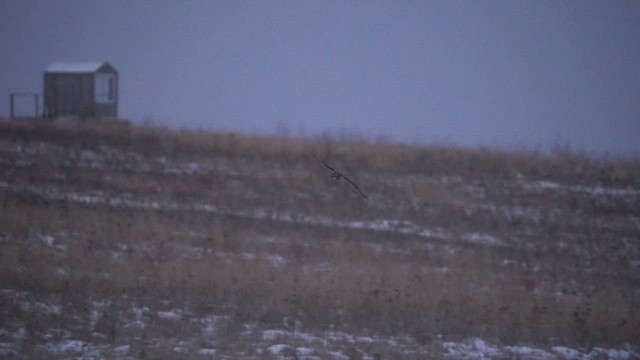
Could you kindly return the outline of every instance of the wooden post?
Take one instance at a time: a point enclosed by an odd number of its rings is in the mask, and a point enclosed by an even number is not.
[[[13,120],[14,118],[14,95],[12,92],[10,95],[10,119]]]
[[[34,101],[34,109],[35,113],[34,113],[33,117],[36,118],[40,117],[40,108],[39,104],[40,100],[40,93],[30,92],[26,92],[22,93],[10,93],[10,119],[17,119],[18,117],[16,114],[15,98],[19,96],[22,97],[32,97]]]

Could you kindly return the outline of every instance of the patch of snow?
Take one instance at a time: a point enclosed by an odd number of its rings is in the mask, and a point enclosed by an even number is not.
[[[183,253],[182,254],[183,257],[188,258],[194,259],[198,259],[202,258],[203,255],[213,253],[213,249],[197,246],[185,246],[181,248]]]
[[[108,341],[108,339],[107,335],[104,334],[99,332],[92,332],[91,335],[92,338],[96,340],[96,342],[101,342],[103,343]]]
[[[481,186],[470,184],[462,184],[462,189],[470,196],[475,199],[482,200],[486,199],[487,197],[487,193],[486,188]]]
[[[83,351],[84,348],[88,346],[88,344],[82,341],[76,340],[67,340],[69,341],[64,342],[58,347],[59,351],[64,352],[68,351],[79,352]]]
[[[192,162],[188,164],[187,169],[187,173],[192,174],[201,172],[200,171],[200,167],[197,163],[193,162]]]
[[[66,339],[71,338],[71,331],[59,328],[58,328],[47,329],[44,333],[39,334],[43,339],[47,341],[51,341],[54,339]],[[46,344],[53,349],[55,346],[51,344]]]
[[[387,339],[386,342],[389,346],[396,347],[400,344],[399,343],[397,339],[389,338],[391,339]]]
[[[222,209],[212,204],[192,204],[144,199],[134,199],[123,197],[111,197],[98,190],[88,193],[65,192],[60,189],[50,186],[46,187],[40,186],[17,186],[0,182],[0,186],[20,193],[26,190],[47,200],[60,200],[85,204],[158,210],[181,211],[200,211],[256,219],[262,219],[287,223],[298,223],[337,228],[396,233],[406,235],[445,240],[450,240],[454,237],[442,229],[422,226],[409,221],[384,219],[378,220],[371,220],[349,221],[332,219],[322,216],[294,215],[283,213],[271,213],[261,209],[233,211],[228,209]],[[474,235],[469,235],[473,239]]]
[[[283,330],[277,330],[273,329],[269,330],[264,330],[261,336],[261,339],[265,341],[270,341],[274,340],[279,337],[284,336],[291,336],[291,333],[287,331]]]
[[[278,329],[272,329],[268,330],[264,330],[261,335],[261,339],[264,341],[269,341],[282,340],[286,338],[297,339],[303,340],[306,343],[319,343],[326,347],[327,341],[325,338],[319,337],[312,334],[298,331],[290,331]]]
[[[376,341],[372,338],[367,336],[359,336],[361,337],[357,337],[356,340],[358,342],[369,343],[373,343]]]
[[[586,354],[583,354],[577,350],[562,346],[556,346],[551,348],[551,352],[541,349],[534,348],[526,346],[504,346],[489,344],[483,340],[478,338],[472,338],[463,343],[446,342],[442,343],[445,350],[444,356],[459,359],[516,358],[547,360],[558,359],[592,359],[594,360],[603,358],[610,359],[618,359],[622,360],[638,358],[638,354],[627,350],[606,349],[596,347]]]
[[[55,272],[58,277],[64,278],[68,277],[69,274],[68,271],[67,271],[62,268],[58,267],[59,268],[56,268]]]
[[[330,340],[328,341],[339,342],[344,341],[350,343],[354,343],[354,337],[351,335],[343,332],[337,331],[326,331],[324,335],[325,339]]]
[[[53,236],[47,235],[41,235],[40,237],[43,243],[48,246],[50,247],[54,247],[55,243],[55,239]]]
[[[176,310],[174,311],[160,311],[156,313],[159,318],[167,320],[180,320],[182,319],[182,315],[180,310]]]
[[[621,188],[605,187],[601,185],[592,186],[576,185],[564,185],[559,183],[548,181],[530,181],[528,182],[521,182],[521,184],[526,190],[535,192],[552,191],[565,191],[577,193],[586,193],[593,197],[599,196],[622,197],[636,196],[640,195],[640,189],[635,189],[631,187]]]
[[[147,307],[134,307],[132,310],[137,321],[142,321],[143,319],[144,314],[149,312],[149,308]]]
[[[580,353],[578,350],[572,349],[567,347],[559,346],[554,346],[556,347],[552,347],[552,350],[564,359],[574,359],[579,357]]]
[[[640,190],[629,187],[625,188],[611,188],[599,186],[593,187],[576,186],[572,188],[576,191],[584,191],[589,193],[593,196],[602,196],[623,197],[627,197],[640,195]]]
[[[296,352],[298,355],[307,356],[311,355],[314,351],[314,349],[303,347],[298,347],[297,349],[296,347]]]
[[[202,331],[206,334],[210,336],[214,336],[217,330],[216,327],[218,323],[222,321],[227,321],[229,318],[226,316],[208,315],[199,319],[199,322],[203,323]]]
[[[449,357],[453,357],[459,359],[482,359],[486,357],[497,357],[501,355],[501,351],[495,346],[487,344],[483,339],[475,338],[470,340],[466,343],[459,343],[447,342],[443,343],[443,346],[446,351],[444,356]]]
[[[312,334],[301,332],[295,332],[296,338],[301,339],[308,343],[319,342],[326,345],[326,341],[323,339]],[[300,324],[297,326],[301,326]]]
[[[328,353],[336,360],[349,360],[350,358],[350,357],[345,355],[340,352],[336,351],[329,351]]]
[[[272,354],[279,354],[284,350],[290,348],[288,345],[284,344],[278,344],[268,347],[267,350]]]
[[[216,349],[203,348],[203,349],[198,350],[198,352],[196,352],[200,355],[207,356],[214,356],[216,352]]]
[[[640,354],[639,354],[625,350],[610,349],[606,349],[598,347],[593,349],[583,357],[587,360],[591,359],[595,360],[603,358],[611,359],[615,360],[620,359],[620,360],[633,359],[637,359]]]
[[[54,236],[50,235],[40,235],[40,239],[42,243],[51,248],[62,251],[66,250],[66,245],[57,240]]]
[[[276,267],[280,267],[286,264],[287,262],[286,258],[283,257],[279,255],[271,255],[267,257],[267,259],[271,264],[272,266]]]
[[[495,346],[489,345],[483,340],[481,339],[474,339],[472,342],[474,348],[479,350],[487,354],[493,355],[497,355],[499,352]]]
[[[89,320],[92,328],[93,327],[94,327],[100,319],[102,315],[101,314],[98,310],[94,309],[91,309],[89,316]]]
[[[114,347],[114,351],[120,353],[126,353],[130,351],[130,345],[122,345]]]
[[[126,325],[128,326],[138,328],[145,328],[146,326],[144,319],[145,314],[149,313],[149,308],[147,307],[133,307],[132,310],[134,321]],[[158,316],[162,318],[159,314]]]
[[[37,302],[33,304],[26,302],[20,304],[21,310],[25,312],[36,311],[45,316],[50,315],[60,315],[62,312],[62,307],[58,305],[51,305],[43,303]]]
[[[519,357],[531,359],[554,359],[555,357],[554,355],[548,352],[541,349],[537,349],[525,346],[508,346],[504,348],[511,353]]]
[[[529,189],[534,190],[556,190],[561,188],[562,186],[558,183],[547,181],[535,181],[528,184]]]
[[[464,241],[476,244],[495,246],[499,246],[504,245],[504,243],[492,235],[476,233],[469,233],[471,234],[466,234],[461,237]]]

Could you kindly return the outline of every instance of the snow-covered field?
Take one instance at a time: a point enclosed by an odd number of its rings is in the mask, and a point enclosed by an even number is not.
[[[162,130],[132,129],[114,134],[92,127],[65,135],[65,127],[2,124],[0,135],[0,358],[257,359],[414,359],[437,358],[468,359],[640,359],[640,219],[640,163],[593,162],[588,159],[513,155],[454,149],[409,149],[370,145],[363,150],[348,143],[250,138],[232,135],[173,134]],[[327,158],[355,178],[370,198],[365,202],[347,186],[330,182],[310,156]]]

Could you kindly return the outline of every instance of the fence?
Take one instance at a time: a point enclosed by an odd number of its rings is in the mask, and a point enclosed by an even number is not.
[[[19,93],[10,93],[9,98],[10,96],[10,119],[15,119],[19,117],[40,117],[40,100],[41,94],[33,92],[21,92]],[[34,112],[33,116],[23,115],[16,115],[16,98],[24,98],[24,97],[33,99],[33,106]]]

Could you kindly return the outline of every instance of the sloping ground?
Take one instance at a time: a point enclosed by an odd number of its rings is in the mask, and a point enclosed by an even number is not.
[[[93,358],[417,358],[637,358],[640,329],[640,164],[633,161],[598,161],[574,154],[544,156],[539,154],[340,141],[283,139],[117,125],[21,123],[0,122],[0,312],[0,354],[8,358]],[[348,175],[368,195],[367,201],[344,182],[333,182],[314,158],[325,160]]]

